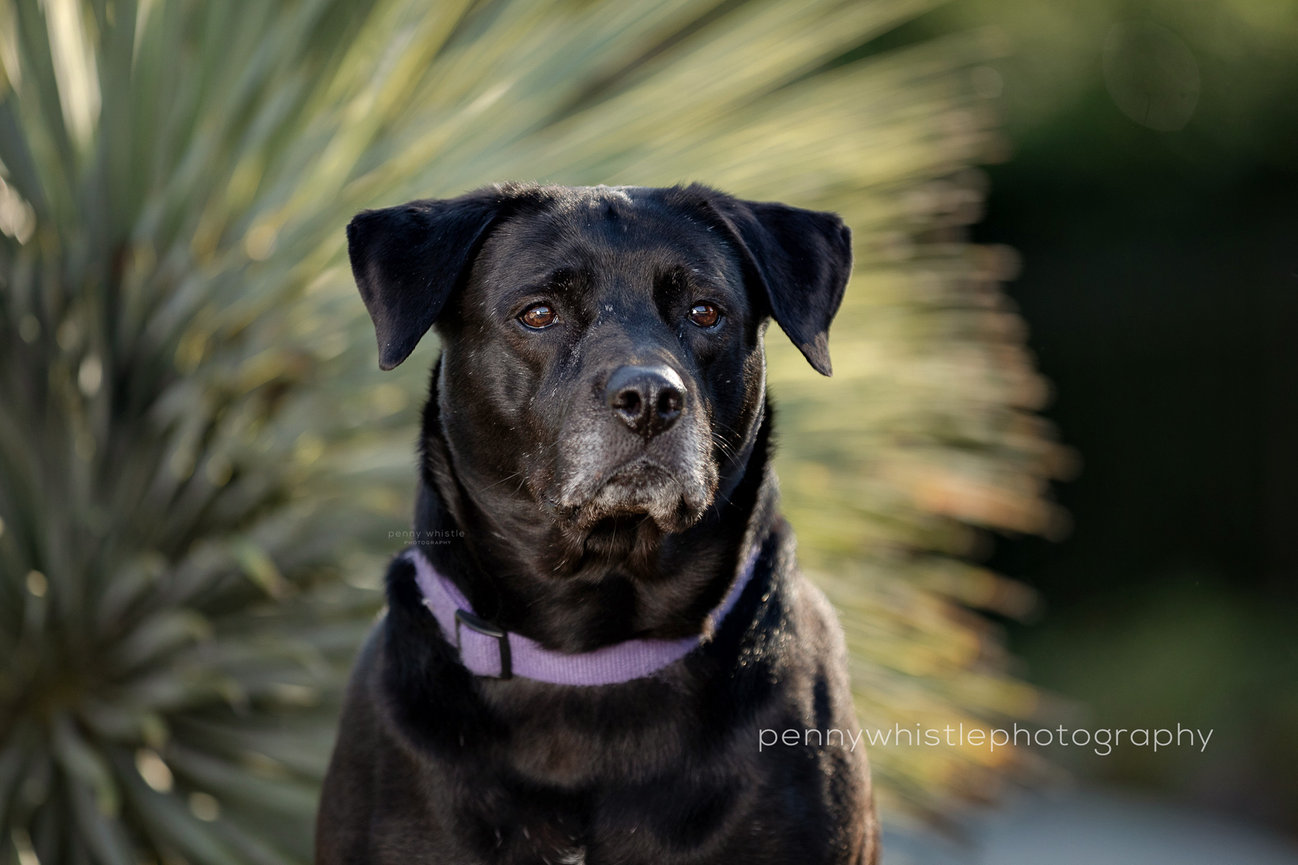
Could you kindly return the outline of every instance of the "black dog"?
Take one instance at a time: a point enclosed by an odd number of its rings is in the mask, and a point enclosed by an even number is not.
[[[771,413],[765,399],[764,330],[772,316],[817,370],[830,374],[826,334],[850,272],[850,233],[836,215],[735,199],[701,186],[668,189],[507,185],[359,214],[347,229],[352,268],[377,331],[382,368],[396,367],[434,324],[443,342],[424,413],[415,545],[392,563],[387,576],[388,608],[357,661],[319,811],[316,863],[624,863],[874,863],[877,835],[864,756],[844,734],[855,726],[840,629],[826,600],[795,568],[793,537],[777,511],[776,483],[768,462]]]

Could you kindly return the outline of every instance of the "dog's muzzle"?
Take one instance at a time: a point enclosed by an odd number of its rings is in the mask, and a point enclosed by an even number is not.
[[[670,429],[686,410],[687,390],[678,373],[666,366],[621,366],[610,375],[605,391],[605,401],[615,417],[635,433],[649,439]]]

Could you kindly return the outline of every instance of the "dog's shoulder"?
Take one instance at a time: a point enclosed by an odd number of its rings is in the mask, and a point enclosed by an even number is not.
[[[323,784],[316,828],[316,865],[336,865],[367,860],[369,841],[369,815],[374,803],[374,779],[375,757],[385,748],[385,738],[379,726],[373,692],[375,679],[374,671],[380,662],[381,624],[371,630],[356,660],[344,697],[338,736]]]

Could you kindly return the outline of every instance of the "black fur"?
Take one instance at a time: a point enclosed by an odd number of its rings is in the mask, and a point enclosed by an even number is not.
[[[416,528],[423,553],[461,588],[478,614],[558,651],[579,652],[633,638],[671,638],[698,634],[750,550],[760,550],[753,578],[729,616],[699,649],[652,677],[597,688],[473,677],[423,606],[408,561],[395,560],[387,576],[388,608],[357,661],[320,807],[316,863],[872,863],[878,850],[864,754],[832,745],[758,748],[758,730],[855,729],[841,635],[827,602],[796,570],[792,535],[778,514],[776,482],[768,464],[771,414],[764,397],[763,322],[772,314],[817,369],[828,375],[827,331],[850,271],[849,232],[834,215],[737,200],[701,186],[663,190],[508,186],[360,214],[348,230],[352,266],[375,325],[385,369],[403,361],[431,325],[444,345],[424,412]],[[604,387],[613,371],[630,364],[670,369],[685,385],[681,416],[656,435],[637,434],[611,416]],[[520,312],[540,301],[558,311],[554,326],[532,331],[519,321]],[[697,327],[686,316],[702,300],[723,311],[716,326]]]

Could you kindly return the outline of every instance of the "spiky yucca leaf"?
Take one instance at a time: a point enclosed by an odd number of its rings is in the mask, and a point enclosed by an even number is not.
[[[976,208],[979,193],[962,170],[988,153],[992,131],[967,74],[987,48],[968,38],[842,63],[841,58],[929,5],[921,0],[641,3],[298,0],[279,4],[0,1],[0,659],[0,861],[19,853],[46,862],[289,862],[308,858],[313,799],[335,720],[337,686],[379,599],[371,588],[409,519],[411,445],[424,363],[379,377],[371,334],[343,264],[341,227],[355,210],[507,179],[654,184],[701,179],[746,196],[841,210],[856,231],[858,270],[833,336],[836,379],[822,382],[773,337],[772,385],[781,410],[781,472],[806,563],[820,575],[844,611],[866,725],[963,719],[976,723],[1024,711],[1030,697],[1002,672],[996,640],[966,606],[1012,611],[1020,597],[1008,583],[961,562],[973,525],[1037,532],[1049,518],[1038,491],[1056,456],[1030,411],[1042,398],[1011,313],[1000,307],[995,260],[962,244],[956,230]],[[885,795],[921,810],[988,783],[986,754],[932,750],[872,755]]]

